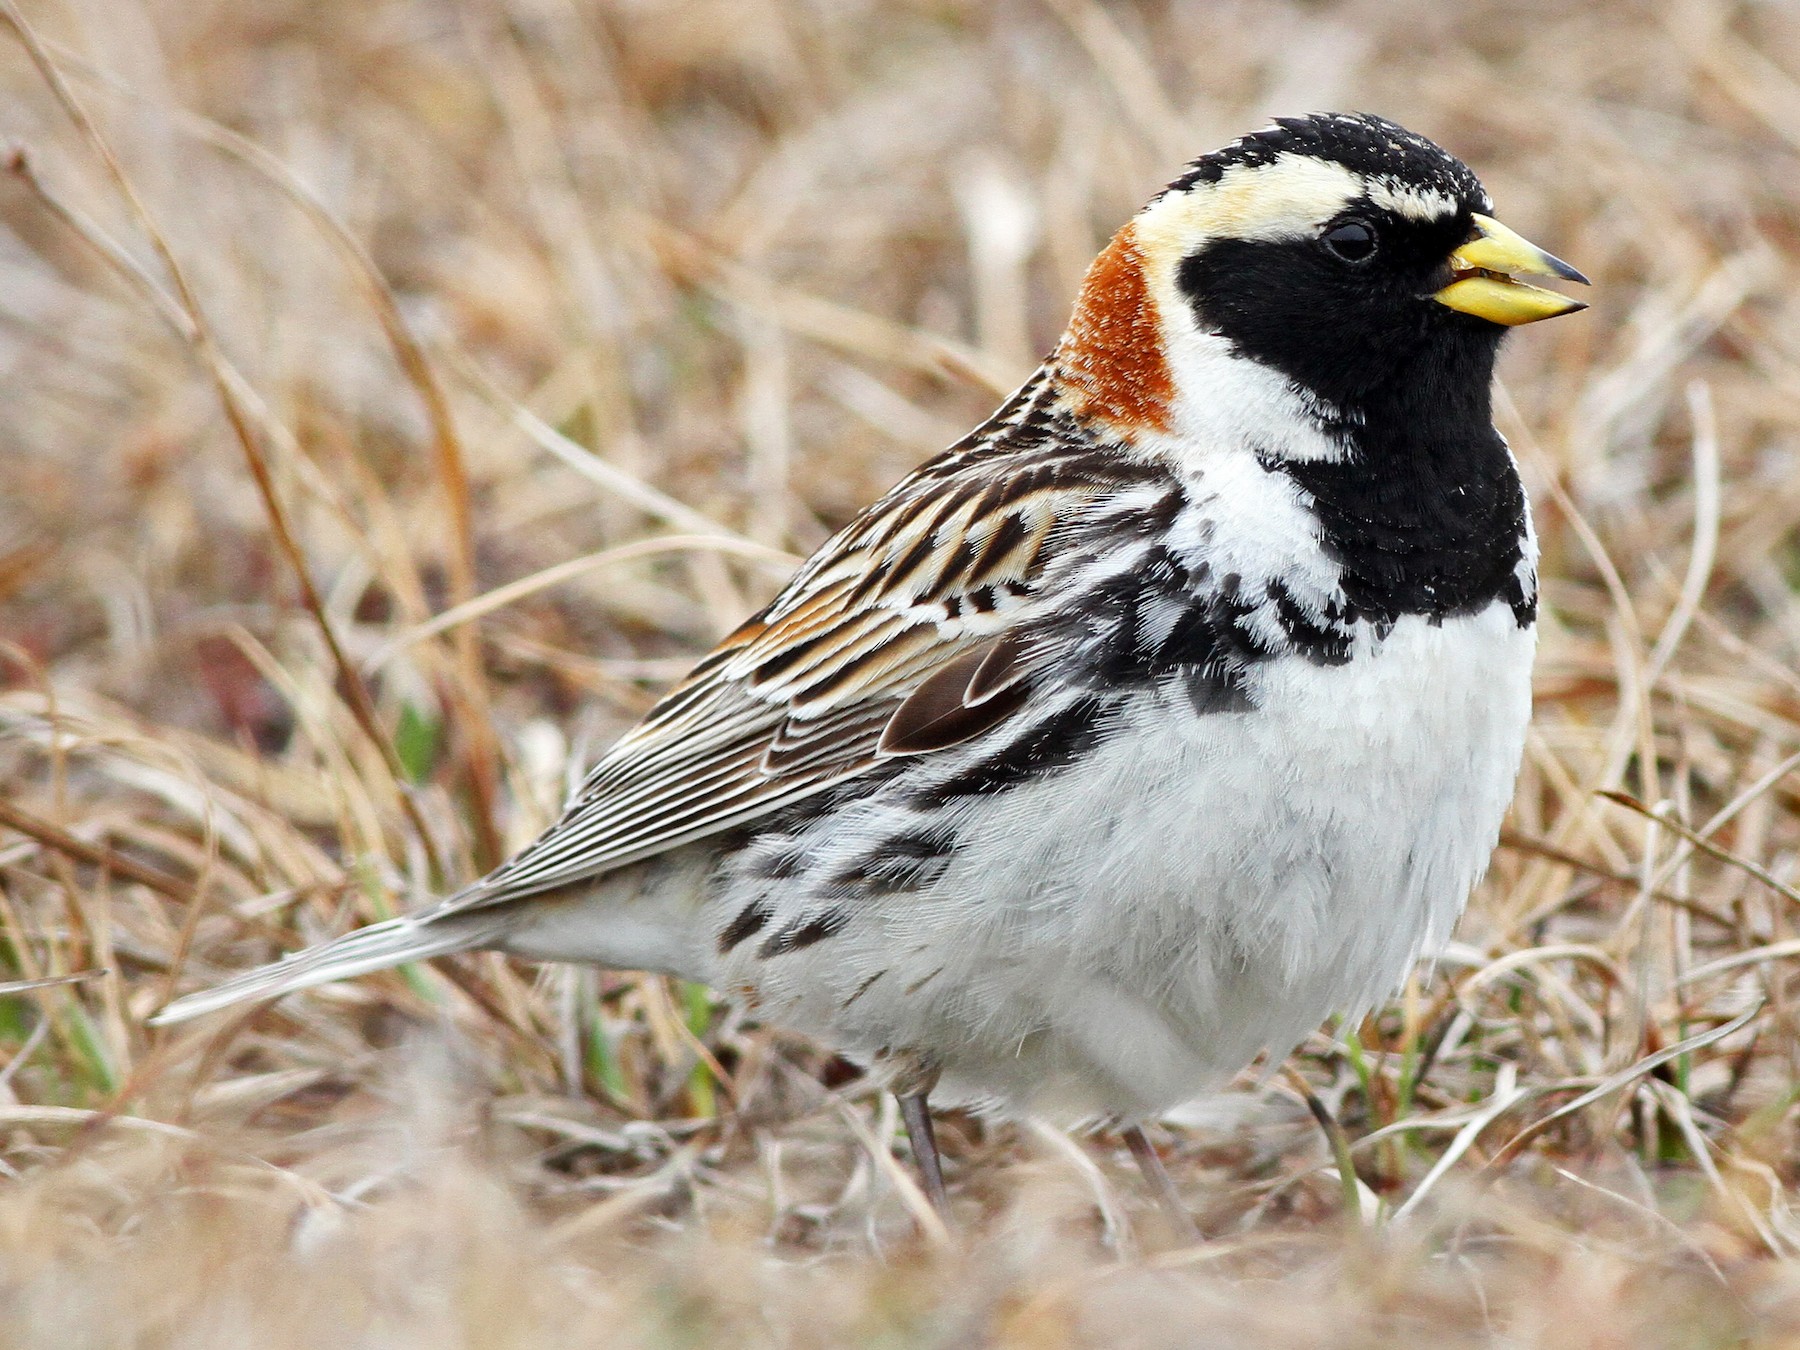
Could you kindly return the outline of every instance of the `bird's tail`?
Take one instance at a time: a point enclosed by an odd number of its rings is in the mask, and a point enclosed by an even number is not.
[[[473,914],[449,916],[437,919],[401,918],[377,923],[239,975],[215,987],[179,998],[162,1008],[149,1019],[152,1024],[163,1025],[192,1018],[243,1001],[264,999],[408,962],[445,955],[479,946],[494,930],[492,919]]]

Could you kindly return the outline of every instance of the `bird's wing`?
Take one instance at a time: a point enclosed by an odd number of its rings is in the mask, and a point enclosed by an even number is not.
[[[894,756],[924,754],[963,742],[1013,716],[1028,699],[1031,675],[1055,656],[1030,640],[1034,617],[1046,611],[1045,574],[1060,556],[1092,549],[1090,523],[1161,491],[1116,455],[1060,453],[1039,443],[1022,453],[952,454],[919,470],[826,544],[767,608],[725,639],[598,762],[559,820],[518,856],[440,907],[437,913],[486,906],[562,887],[752,820],[859,775]]]

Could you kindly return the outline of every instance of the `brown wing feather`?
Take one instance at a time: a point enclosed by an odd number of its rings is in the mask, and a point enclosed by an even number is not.
[[[970,739],[994,727],[1018,710],[1029,694],[1029,685],[1019,681],[990,689],[985,697],[975,697],[975,685],[991,659],[1002,652],[1003,642],[994,642],[969,652],[941,668],[901,702],[887,722],[878,744],[879,752],[888,755],[908,755],[938,751]]]
[[[963,696],[965,703],[972,707],[986,703],[997,695],[1018,685],[1028,674],[1028,639],[1021,630],[1013,629],[989,645],[980,663],[973,673]]]
[[[440,908],[460,909],[499,903],[577,882],[772,812],[869,770],[889,756],[931,753],[990,730],[1026,704],[1039,654],[1020,635],[1046,602],[1032,588],[1069,524],[1133,476],[1106,472],[1107,460],[1090,455],[1072,467],[1023,452],[1011,461],[995,441],[987,455],[953,454],[919,471],[827,544],[764,611],[732,633],[599,761],[561,819],[517,857]]]

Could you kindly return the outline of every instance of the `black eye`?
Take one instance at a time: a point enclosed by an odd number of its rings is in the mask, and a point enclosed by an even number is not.
[[[1328,229],[1322,237],[1326,247],[1341,260],[1352,263],[1361,263],[1373,256],[1377,249],[1378,241],[1373,227],[1359,220],[1349,220]]]

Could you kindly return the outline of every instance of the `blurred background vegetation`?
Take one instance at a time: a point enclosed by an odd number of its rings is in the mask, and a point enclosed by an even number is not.
[[[1799,1337],[1794,960],[1800,956],[1800,9],[1790,3],[951,0],[0,0],[0,928],[0,1322],[14,1346],[409,1345],[1783,1345]],[[837,524],[984,415],[1054,341],[1092,253],[1184,161],[1282,112],[1375,110],[1440,140],[1479,171],[1509,223],[1595,278],[1592,312],[1516,338],[1503,360],[1499,411],[1537,504],[1546,593],[1536,724],[1510,829],[1453,948],[1365,1026],[1324,1028],[1290,1064],[1172,1118],[1157,1139],[1210,1240],[1196,1249],[1164,1228],[1114,1140],[954,1117],[945,1123],[958,1232],[921,1228],[893,1110],[825,1049],[759,1027],[703,990],[655,978],[472,959],[374,977],[166,1033],[142,1025],[166,995],[453,888],[537,833],[591,757]],[[1303,1087],[1330,1109],[1349,1171],[1302,1102]]]

